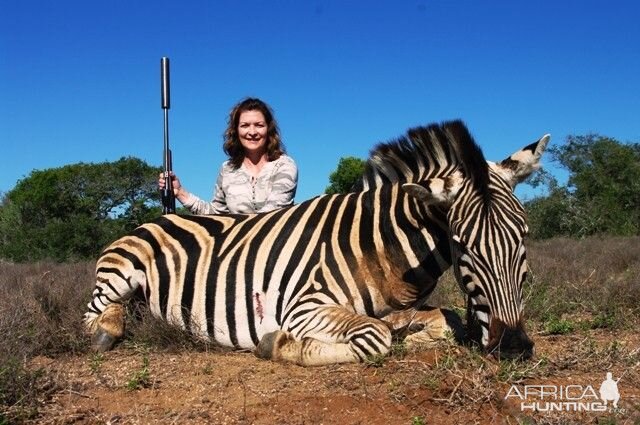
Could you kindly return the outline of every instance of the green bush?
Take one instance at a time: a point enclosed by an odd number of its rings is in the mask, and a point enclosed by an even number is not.
[[[108,243],[135,227],[160,215],[157,179],[160,168],[150,166],[137,158],[122,158],[116,162],[95,164],[74,164],[43,170],[35,170],[27,177],[19,181],[15,187],[4,196],[0,203],[0,258],[23,262],[51,259],[57,261],[70,261],[95,258]]]
[[[553,159],[570,173],[566,187],[559,185],[556,179],[544,172],[534,175],[530,181],[533,185],[546,184],[548,188],[548,195],[536,198],[524,203],[528,212],[531,235],[535,238],[548,238],[556,236],[579,237],[594,235],[604,235],[631,236],[640,234],[640,143],[624,144],[610,138],[592,134],[585,136],[569,136],[565,144],[557,147],[550,147],[549,152]]]

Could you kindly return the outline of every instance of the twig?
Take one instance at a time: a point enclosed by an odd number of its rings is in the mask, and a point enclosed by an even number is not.
[[[423,361],[419,360],[411,360],[406,359],[404,360],[386,360],[390,363],[403,364],[417,364],[425,368],[425,369],[429,369],[429,365]]]
[[[75,395],[76,395],[81,397],[90,399],[94,399],[95,397],[84,394],[70,389],[66,389],[62,391]]]
[[[464,380],[464,377],[463,377],[454,388],[450,395],[447,399],[432,399],[435,401],[444,401],[448,403],[449,403],[452,401],[453,397]]]
[[[175,424],[178,423],[179,420],[182,415],[182,412],[178,412],[176,416],[171,423],[171,424]]]
[[[582,282],[580,286],[577,286],[574,284],[570,285],[575,289],[583,288],[584,286],[594,274],[596,271],[596,269],[594,268],[586,279]]]
[[[242,418],[243,420],[247,420],[247,390],[245,381],[242,376],[242,372],[240,372],[237,377],[238,381],[241,385],[243,390],[243,409]]]

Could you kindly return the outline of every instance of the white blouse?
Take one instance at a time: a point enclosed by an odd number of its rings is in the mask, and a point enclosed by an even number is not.
[[[234,169],[229,160],[224,162],[218,174],[212,201],[207,202],[190,193],[188,199],[182,204],[193,213],[201,215],[206,214],[236,213],[247,214],[267,212],[287,206],[293,205],[293,200],[296,192],[298,176],[297,167],[292,158],[283,154],[277,160],[265,163],[256,179],[251,175],[243,164],[240,168]]]

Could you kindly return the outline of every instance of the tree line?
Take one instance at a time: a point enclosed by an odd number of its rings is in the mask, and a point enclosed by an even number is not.
[[[96,258],[106,245],[141,224],[159,216],[161,211],[157,180],[161,167],[152,166],[137,158],[123,157],[117,161],[94,164],[80,163],[42,170],[34,170],[1,198],[0,205],[0,258],[20,262],[48,259],[64,261]],[[547,155],[568,173],[567,183],[562,184],[547,171],[539,170],[527,182],[536,187],[544,187],[545,194],[525,201],[531,237],[540,239],[560,236],[569,237],[583,237],[593,235],[640,235],[640,143],[622,143],[614,139],[594,134],[584,136],[569,136],[563,145],[550,147]],[[336,170],[330,174],[325,194],[348,193],[363,173],[365,161],[355,157],[344,157],[339,160]]]
[[[94,164],[80,163],[42,170],[34,170],[25,178],[19,181],[14,188],[4,195],[0,204],[0,258],[21,262],[48,259],[63,261],[95,258],[107,244],[141,224],[161,214],[156,179],[162,168],[151,166],[138,158],[124,157],[117,161]]]
[[[567,184],[560,184],[557,179],[543,169],[529,179],[532,185],[542,185],[546,187],[546,195],[525,202],[532,236],[536,238],[550,238],[555,236],[580,237],[595,235],[606,235],[627,236],[640,234],[640,143],[623,144],[612,138],[592,134],[584,136],[569,136],[563,145],[550,147],[549,153],[553,160],[569,173]]]

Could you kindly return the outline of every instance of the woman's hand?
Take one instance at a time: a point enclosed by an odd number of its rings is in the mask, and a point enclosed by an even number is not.
[[[171,171],[169,173],[171,180],[173,191],[175,196],[178,197],[183,190],[181,183],[178,177],[173,173],[175,172]],[[160,173],[158,181],[158,186],[160,190],[164,190],[166,185],[166,181],[164,173]]]

